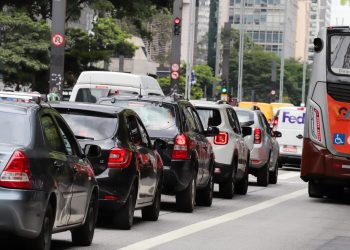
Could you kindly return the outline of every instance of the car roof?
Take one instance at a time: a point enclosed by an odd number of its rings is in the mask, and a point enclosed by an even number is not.
[[[293,110],[306,111],[306,107],[296,106],[292,107],[281,107],[276,110]]]
[[[227,104],[219,104],[215,102],[211,101],[194,100],[189,101],[196,107],[200,107],[215,108],[222,108],[233,107]]]
[[[41,107],[37,104],[32,102],[26,102],[8,101],[0,101],[0,111],[10,112],[26,114],[31,109],[35,108],[39,108]]]
[[[234,110],[238,111],[242,111],[252,113],[256,113],[254,112],[259,111],[262,112],[259,110],[253,110],[245,108],[234,107]]]
[[[104,113],[110,114],[114,114],[119,113],[126,109],[126,108],[121,107],[117,106],[109,105],[93,104],[89,103],[69,102],[51,102],[50,104],[53,108],[57,108],[74,109],[90,111]]]
[[[173,98],[168,96],[165,97],[161,96],[145,96],[141,97],[135,96],[113,96],[115,97],[107,98],[102,98],[99,100],[100,102],[105,101],[109,101],[113,102],[114,100],[115,102],[122,101],[130,101],[149,102],[159,102],[171,104],[175,104],[178,102],[188,102],[189,104],[188,100],[182,99]]]

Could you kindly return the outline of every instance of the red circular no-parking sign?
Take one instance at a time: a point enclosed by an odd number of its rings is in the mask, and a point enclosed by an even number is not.
[[[53,45],[56,46],[62,46],[64,43],[64,39],[63,35],[59,34],[55,34],[52,36],[52,40],[51,40]]]
[[[173,72],[171,72],[171,79],[175,80],[179,79],[179,75],[180,77],[179,72],[175,71]]]

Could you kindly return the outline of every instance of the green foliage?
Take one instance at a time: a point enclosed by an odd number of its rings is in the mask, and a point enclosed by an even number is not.
[[[14,13],[8,13],[0,12],[0,63],[2,66],[0,70],[5,76],[5,80],[15,82],[32,81],[36,73],[43,71],[48,70],[49,61],[50,33],[48,26],[45,22],[34,22],[26,15],[20,12]]]

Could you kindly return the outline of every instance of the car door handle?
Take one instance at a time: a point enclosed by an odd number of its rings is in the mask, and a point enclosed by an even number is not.
[[[54,162],[54,167],[58,169],[61,169],[64,165],[64,163],[63,162],[55,161]]]
[[[300,134],[296,136],[296,138],[301,139],[304,137]]]

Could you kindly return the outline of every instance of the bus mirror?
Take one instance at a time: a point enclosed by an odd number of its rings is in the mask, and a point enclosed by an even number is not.
[[[321,38],[315,38],[314,41],[314,51],[317,52],[321,52],[323,48],[323,42]]]

